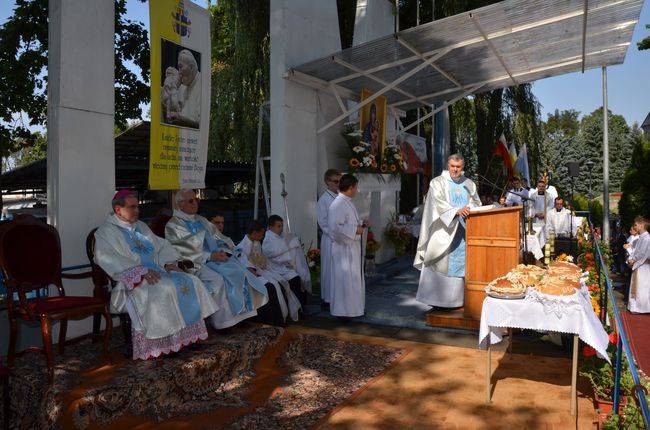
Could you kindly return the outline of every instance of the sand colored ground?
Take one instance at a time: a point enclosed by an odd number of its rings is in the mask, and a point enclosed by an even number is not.
[[[397,363],[338,407],[316,425],[318,429],[556,429],[596,429],[597,418],[586,381],[578,379],[578,417],[570,416],[570,359],[511,354],[494,351],[492,357],[493,374],[492,381],[494,385],[491,405],[485,405],[485,351],[469,348],[464,348],[353,334],[346,330],[326,330],[304,327],[292,327],[292,330],[338,337],[344,340],[406,348],[410,351]]]

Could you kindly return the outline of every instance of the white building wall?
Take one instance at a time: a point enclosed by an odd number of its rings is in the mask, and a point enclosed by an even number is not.
[[[114,137],[114,0],[49,0],[48,114],[48,148],[47,171],[48,221],[58,229],[61,239],[64,267],[87,263],[85,240],[89,231],[100,224],[110,212],[110,201],[115,190]],[[89,279],[81,281],[64,281],[67,295],[92,295],[92,283]],[[93,323],[89,320],[69,323],[67,337],[74,337],[91,331]]]
[[[336,0],[271,0],[270,28],[271,32],[271,103],[271,212],[285,217],[284,205],[281,193],[280,173],[284,173],[286,178],[287,203],[292,231],[300,236],[305,245],[315,247],[317,243],[317,232],[315,206],[324,171],[329,167],[341,167],[334,165],[336,151],[328,146],[333,142],[340,145],[341,137],[335,127],[320,135],[316,134],[317,129],[324,124],[323,120],[337,107],[332,97],[284,79],[283,75],[289,68],[332,53],[341,50]]]

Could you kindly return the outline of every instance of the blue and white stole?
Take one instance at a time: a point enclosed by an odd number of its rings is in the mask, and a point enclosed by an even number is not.
[[[160,274],[161,278],[169,279],[173,282],[176,288],[178,305],[186,325],[190,325],[201,320],[201,311],[199,301],[194,288],[192,279],[186,273],[176,272],[167,272],[159,267],[154,260],[154,254],[155,250],[153,245],[147,237],[136,230],[131,231],[118,225],[122,233],[131,250],[140,256],[140,264]]]
[[[450,246],[449,262],[447,275],[451,277],[465,277],[465,257],[466,253],[465,232],[465,220],[459,216],[457,229]],[[459,184],[450,179],[448,183],[450,195],[450,201],[452,205],[457,208],[461,208],[467,206],[469,202],[469,193],[464,185],[464,181]]]
[[[222,262],[216,261],[207,261],[206,266],[223,276],[224,281],[226,296],[231,312],[235,315],[246,313],[253,310],[252,301],[249,290],[246,287],[246,278],[248,270],[242,265],[233,253],[239,251],[238,249],[231,250],[225,241],[214,238],[206,231],[204,236],[203,249],[206,252],[214,252],[223,251],[231,255],[227,260]],[[183,219],[183,221],[191,233],[195,235],[206,229],[198,219],[194,221]]]

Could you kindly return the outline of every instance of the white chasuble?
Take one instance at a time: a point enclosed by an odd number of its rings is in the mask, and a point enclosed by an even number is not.
[[[134,338],[134,358],[146,358],[177,350],[188,344],[207,337],[203,319],[218,310],[218,306],[212,299],[200,280],[190,274],[165,273],[164,264],[177,262],[180,256],[166,240],[156,236],[147,225],[139,221],[132,225],[123,222],[112,214],[95,232],[95,262],[112,278],[117,281],[116,287],[111,291],[111,312],[128,312],[133,322]],[[162,277],[156,283],[150,284],[142,277],[150,269],[157,271]],[[185,309],[189,305],[198,308],[198,321],[188,322]],[[148,339],[157,341],[148,343]]]
[[[233,326],[242,321],[257,315],[257,309],[269,302],[263,280],[259,280],[242,265],[238,258],[239,251],[235,246],[231,239],[221,233],[217,228],[204,217],[197,215],[189,215],[179,210],[175,210],[174,215],[166,225],[165,235],[183,257],[192,261],[197,275],[206,285],[212,297],[219,306],[219,310],[210,316],[210,322],[217,330]],[[222,264],[209,262],[209,258],[212,251],[207,247],[210,237],[223,246],[225,251],[231,255],[227,261]]]
[[[650,313],[650,234],[644,231],[639,237],[635,244],[633,257],[634,261],[632,268],[633,271],[630,286],[630,291],[628,303],[628,308],[631,312],[638,313]]]
[[[462,189],[469,207],[477,207],[481,205],[475,184],[470,180],[461,175],[455,182],[451,179],[449,172],[445,170],[441,175],[431,180],[429,189],[425,202],[419,239],[413,266],[422,271],[416,299],[421,302],[432,306],[447,307],[459,307],[463,305],[464,287],[464,277],[458,276],[465,273],[460,266],[464,266],[464,261],[457,261],[456,257],[450,267],[450,255],[463,256],[460,252],[453,252],[460,243],[464,247],[464,220],[460,219],[456,214],[459,208],[458,204],[462,201],[458,196],[451,196],[452,188],[455,192]]]
[[[350,197],[340,193],[329,207],[328,218],[328,225],[332,240],[331,249],[330,284],[330,311],[333,316],[354,317],[363,316],[365,309],[365,283],[361,263],[361,236],[355,232],[360,223],[360,219]]]

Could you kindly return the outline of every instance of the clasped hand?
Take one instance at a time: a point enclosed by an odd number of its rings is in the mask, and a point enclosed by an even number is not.
[[[458,209],[457,214],[459,216],[465,218],[469,215],[470,211],[470,207],[469,206],[465,206],[465,207]]]

